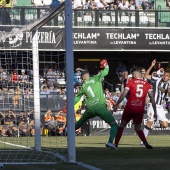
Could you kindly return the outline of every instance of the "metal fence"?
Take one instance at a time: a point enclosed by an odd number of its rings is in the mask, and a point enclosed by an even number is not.
[[[112,26],[119,27],[169,27],[170,23],[170,14],[168,10],[161,10],[161,8],[157,8],[160,10],[144,10],[146,11],[140,10],[93,10],[85,9],[77,10],[73,10],[73,26],[91,27],[95,26],[106,27],[114,27]],[[40,18],[51,10],[49,7],[41,7],[37,8],[33,7],[16,7],[11,9],[5,8],[1,8],[0,11],[1,15],[0,16],[0,24],[3,25],[22,25],[27,24]],[[62,12],[46,25],[53,26],[63,26],[64,24],[64,13],[61,11]]]
[[[19,98],[18,99],[18,104],[15,104],[14,106],[13,97],[14,95],[10,93],[0,94],[0,111],[4,112],[5,111],[12,110],[17,112],[21,110],[27,111],[27,112],[34,109],[34,102],[33,95],[29,95],[21,94]],[[41,112],[46,112],[48,109],[57,111],[62,109],[63,106],[65,106],[66,99],[66,95],[60,94],[53,92],[55,93],[45,94],[40,94],[40,108]]]

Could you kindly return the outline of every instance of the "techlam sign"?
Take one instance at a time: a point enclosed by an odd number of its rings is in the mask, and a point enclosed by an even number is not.
[[[78,28],[73,28],[73,35],[72,33],[73,41],[73,45],[74,51],[130,51],[134,50],[135,51],[170,51],[170,29],[162,28],[161,29],[157,28],[111,28],[89,27],[80,28],[76,27]],[[16,50],[32,49],[32,33],[27,31],[27,32],[22,31],[22,28],[18,27],[12,27],[0,26],[0,48],[1,50],[5,49]],[[38,36],[39,50],[46,50],[46,51],[50,50],[57,51],[61,50],[64,51],[65,49],[65,41],[64,28],[52,27],[43,27],[38,30]]]
[[[80,50],[107,51],[121,51],[119,50],[125,51],[123,50],[129,51],[133,50],[140,51],[161,51],[163,50],[168,51],[170,50],[169,46],[170,44],[170,29],[160,29],[152,28],[154,29],[134,28],[99,28],[95,27],[97,28],[74,28],[73,38],[74,50]],[[76,34],[81,36],[75,36],[75,34]],[[94,35],[96,36],[91,36]]]

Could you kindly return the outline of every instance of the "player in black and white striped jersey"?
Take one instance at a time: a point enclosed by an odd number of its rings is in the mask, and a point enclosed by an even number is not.
[[[164,109],[162,104],[164,100],[167,95],[170,96],[170,85],[169,81],[170,77],[170,72],[168,71],[164,71],[164,73],[162,77],[161,78],[152,76],[150,75],[149,74],[151,70],[155,65],[156,64],[156,60],[153,60],[151,65],[146,72],[145,77],[150,80],[153,87],[153,91],[156,105],[157,113],[157,120],[163,128],[169,127],[168,126],[168,120],[166,117]],[[151,104],[149,102],[147,110],[148,120],[146,125],[144,129],[145,138],[146,137],[147,137],[152,127],[154,127],[153,122],[154,124],[154,112]],[[155,125],[158,126],[157,122]]]

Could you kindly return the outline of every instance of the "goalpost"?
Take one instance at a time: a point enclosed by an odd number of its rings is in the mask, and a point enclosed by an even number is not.
[[[15,113],[19,115],[21,110],[25,110],[24,111],[25,116],[28,116],[29,111],[34,110],[35,136],[13,137],[4,137],[6,136],[0,138],[0,162],[3,164],[31,164],[54,163],[62,161],[67,161],[71,163],[76,163],[75,140],[74,114],[74,92],[73,77],[74,69],[73,54],[72,31],[72,4],[70,0],[67,0],[58,6],[40,19],[34,22],[19,28],[12,31],[8,34],[5,33],[5,37],[2,43],[4,48],[0,50],[1,56],[0,66],[6,69],[9,69],[9,66],[14,67],[16,72],[21,72],[24,67],[27,72],[33,69],[33,73],[28,75],[29,79],[32,80],[33,86],[33,100],[29,98],[24,98],[25,93],[25,88],[23,88],[19,98],[17,108],[14,103],[6,105],[4,100],[2,106],[4,106],[1,111],[6,115],[8,110],[11,110]],[[39,58],[40,56],[42,60],[42,55],[45,61],[43,63],[52,63],[54,59],[53,57],[58,58],[58,62],[62,57],[66,64],[66,68],[67,110],[67,136],[44,136],[40,133],[41,121],[40,114],[42,118],[41,112],[40,83],[39,66],[40,62]],[[48,22],[56,16],[60,14],[65,9],[65,53],[61,54],[56,52],[55,57],[52,51],[43,54],[43,50],[40,55],[38,44],[38,30]],[[27,31],[32,31],[32,53],[30,49],[25,50],[21,49],[20,50],[13,48],[9,50],[6,50],[6,40],[8,39],[10,44],[11,39],[10,38],[17,33],[19,35],[20,41],[23,39],[23,34]],[[52,97],[53,104],[51,104],[56,110],[53,112],[57,112],[57,108],[58,109],[63,109],[56,106],[53,106],[57,100]],[[14,101],[15,93],[13,93],[12,102]],[[50,55],[50,57],[46,59],[46,55]],[[48,60],[51,56],[51,61]],[[28,85],[29,88],[32,85]],[[17,66],[20,64],[21,67]]]
[[[72,25],[72,5],[71,1],[67,0],[62,4],[65,4],[65,37],[66,41],[65,45],[66,49],[65,48],[66,54],[66,72],[67,82],[66,86],[67,92],[67,112],[68,110],[67,117],[67,123],[68,131],[67,129],[68,135],[68,161],[71,162],[76,162],[75,145],[75,138],[74,113],[74,90],[73,79],[74,75],[73,73],[74,69],[73,54]],[[38,55],[38,39],[37,34],[38,34],[37,30],[44,25],[51,19],[57,15],[54,10],[54,12],[47,17],[43,19],[34,25],[30,30],[32,30],[33,40],[32,48],[33,50],[33,62],[34,70],[33,68],[34,78],[34,95],[38,96],[39,92],[37,90],[39,86],[38,80],[39,74],[39,65],[38,60],[39,62]],[[36,150],[40,151],[41,149],[38,144],[40,143],[40,135],[39,130],[40,129],[36,128],[37,137],[35,138],[36,140],[35,142]],[[35,96],[34,99],[35,113],[40,113],[40,109],[39,98]],[[35,116],[35,120],[37,124],[37,127],[40,127],[40,120],[38,114],[36,118]]]

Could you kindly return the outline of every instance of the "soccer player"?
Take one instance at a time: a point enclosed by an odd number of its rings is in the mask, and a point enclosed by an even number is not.
[[[115,141],[115,146],[118,147],[119,142],[123,132],[124,128],[129,122],[132,119],[135,126],[135,130],[139,137],[143,142],[147,149],[153,149],[153,148],[147,141],[142,130],[141,129],[141,125],[144,113],[145,99],[147,95],[147,93],[150,98],[151,102],[153,106],[154,114],[154,118],[157,119],[156,106],[152,92],[152,89],[149,83],[142,79],[142,75],[141,70],[140,68],[135,68],[132,73],[133,79],[129,80],[127,85],[126,85],[125,89],[114,107],[114,111],[116,111],[118,106],[122,101],[127,94],[129,93],[129,98],[126,104],[124,111],[122,115],[121,123],[119,127],[118,126],[118,130]]]
[[[98,116],[111,126],[110,132],[110,136],[108,142],[106,143],[106,147],[113,149],[118,149],[114,146],[113,141],[117,133],[117,130],[118,126],[111,112],[107,109],[106,105],[106,101],[103,94],[102,81],[103,77],[107,75],[109,71],[109,67],[108,63],[106,59],[103,59],[100,63],[100,68],[102,68],[104,69],[101,73],[96,75],[92,77],[91,78],[88,71],[86,71],[82,72],[82,78],[83,82],[82,86],[80,90],[75,98],[74,102],[75,104],[79,101],[83,94],[85,94],[86,98],[85,103],[86,101],[86,110],[80,119],[76,122],[75,127],[76,130],[80,128],[83,123],[87,120],[96,116]]]
[[[165,112],[163,108],[162,104],[164,100],[168,93],[168,96],[170,96],[170,86],[169,82],[170,76],[170,72],[165,70],[162,78],[156,77],[149,75],[149,74],[151,70],[155,65],[156,64],[156,60],[153,60],[151,64],[151,65],[146,72],[145,77],[150,80],[153,87],[153,92],[156,105],[156,107],[158,115],[158,123],[157,121],[154,125],[154,112],[151,104],[149,102],[147,110],[148,120],[146,125],[143,131],[144,131],[145,137],[147,137],[149,133],[150,132],[152,127],[160,127],[160,125],[164,128],[168,127],[168,120],[165,115]]]

